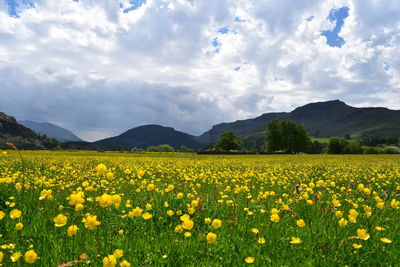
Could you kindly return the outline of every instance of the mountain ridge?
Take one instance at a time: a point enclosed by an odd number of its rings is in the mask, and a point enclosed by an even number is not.
[[[0,147],[6,148],[5,142],[10,142],[14,144],[17,148],[22,149],[40,149],[53,148],[60,144],[54,139],[38,134],[32,130],[18,123],[16,119],[12,116],[6,114],[0,111]]]
[[[209,140],[211,143],[217,141],[220,135],[225,131],[231,131],[240,136],[246,137],[258,134],[265,131],[268,122],[273,119],[288,120],[303,124],[306,130],[313,136],[318,137],[341,136],[350,135],[354,137],[369,136],[382,136],[387,137],[400,136],[400,111],[381,107],[367,107],[359,108],[350,106],[339,100],[332,100],[328,101],[310,103],[296,108],[290,112],[280,112],[265,113],[256,118],[214,125],[211,129],[205,132],[198,137],[199,141]]]
[[[289,112],[278,112],[264,113],[258,117],[213,125],[211,129],[198,136],[191,135],[177,130],[173,128],[154,124],[143,125],[129,129],[119,135],[91,142],[78,141],[65,143],[65,148],[81,149],[79,148],[90,149],[113,150],[139,148],[145,149],[149,146],[164,144],[168,144],[177,149],[184,146],[196,149],[208,147],[219,139],[221,134],[226,131],[231,131],[242,139],[248,148],[259,148],[263,143],[267,123],[274,119],[292,121],[303,124],[311,136],[323,138],[334,136],[349,136],[353,138],[377,136],[382,137],[400,137],[400,110],[393,110],[383,107],[352,107],[339,100],[328,101],[311,103],[298,107]],[[14,119],[13,124],[17,123],[13,117],[2,114],[9,120]],[[29,129],[21,125],[25,131]]]
[[[61,142],[73,141],[78,142],[83,141],[73,133],[70,131],[64,128],[49,122],[39,122],[28,120],[18,120],[18,122],[26,127],[27,127],[40,134],[44,134],[50,137],[52,137]]]
[[[164,144],[168,144],[177,149],[181,148],[179,146],[184,146],[192,148],[198,148],[202,145],[197,141],[195,140],[195,136],[182,132],[178,131],[171,127],[167,127],[155,124],[149,124],[132,128],[117,136],[107,138],[93,142],[94,145],[107,146],[117,146],[131,148],[135,147],[144,149],[150,146]]]

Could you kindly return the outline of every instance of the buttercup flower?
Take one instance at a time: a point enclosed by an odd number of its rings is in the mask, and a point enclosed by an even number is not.
[[[67,230],[67,234],[71,237],[77,234],[78,230],[79,230],[78,226],[74,225],[70,225],[72,226],[69,226]]]
[[[215,242],[216,242],[217,236],[215,233],[209,232],[206,237],[207,243],[211,244]]]
[[[25,253],[24,258],[26,263],[31,264],[35,263],[38,258],[38,257],[37,253],[33,250],[30,250]]]
[[[66,225],[67,223],[68,218],[62,214],[58,214],[53,220],[54,222],[56,227],[61,227]]]
[[[102,223],[101,222],[97,220],[97,216],[95,215],[93,216],[89,214],[85,215],[87,216],[81,221],[84,223],[86,229],[87,227],[89,230],[93,230],[98,226]]]
[[[249,264],[250,264],[254,263],[254,259],[255,261],[254,257],[247,257],[246,259],[245,257],[245,262]]]

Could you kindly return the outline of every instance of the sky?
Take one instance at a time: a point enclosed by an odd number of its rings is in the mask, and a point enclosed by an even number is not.
[[[219,123],[255,117],[267,112],[288,111],[307,103],[338,99],[356,107],[379,106],[400,110],[400,5],[396,0],[175,0],[0,0],[0,110],[21,120],[47,121],[69,129],[85,140],[92,141],[119,134],[131,128],[146,124],[159,124],[192,134],[198,135]]]

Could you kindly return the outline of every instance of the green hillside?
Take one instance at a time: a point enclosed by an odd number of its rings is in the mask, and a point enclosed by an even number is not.
[[[5,144],[6,142],[10,142],[14,144],[17,148],[24,149],[44,149],[53,148],[57,146],[59,142],[52,138],[42,135],[36,133],[30,129],[18,123],[15,118],[4,113],[0,112],[0,148],[8,148]]]
[[[206,143],[215,142],[224,131],[231,131],[240,137],[247,144],[258,144],[262,143],[264,132],[268,123],[273,119],[290,120],[304,125],[305,129],[309,132],[311,136],[318,138],[326,138],[332,136],[339,136],[344,137],[348,135],[354,138],[358,138],[363,136],[392,137],[400,137],[400,111],[383,108],[358,108],[349,106],[343,102],[338,100],[333,101],[311,103],[297,108],[289,113],[267,113],[253,119],[244,120],[227,123],[222,123],[214,126],[208,131],[199,136],[197,140]]]

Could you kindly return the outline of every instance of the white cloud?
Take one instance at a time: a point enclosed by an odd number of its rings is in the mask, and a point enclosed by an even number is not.
[[[216,123],[255,116],[272,111],[289,111],[294,107],[311,102],[338,98],[356,106],[377,105],[399,109],[400,83],[400,23],[397,18],[400,10],[397,0],[377,1],[347,0],[286,1],[202,0],[149,0],[138,9],[125,13],[119,5],[129,6],[129,1],[98,0],[35,0],[35,8],[22,8],[18,18],[9,17],[7,5],[0,3],[0,90],[3,96],[11,97],[14,101],[0,100],[2,110],[21,119],[35,119],[46,120],[66,126],[85,139],[92,140],[114,134],[141,124],[156,123],[167,125],[196,134],[206,130]],[[347,42],[341,48],[328,46],[320,31],[332,29],[334,24],[327,19],[331,9],[349,6],[349,13],[339,35]],[[216,37],[220,45],[216,48],[212,43]],[[230,30],[226,33],[217,32],[224,27]]]

